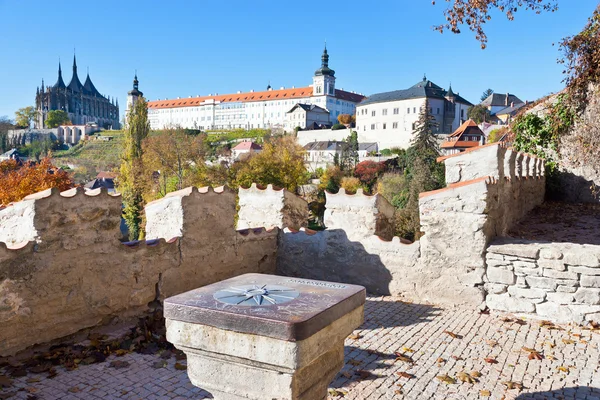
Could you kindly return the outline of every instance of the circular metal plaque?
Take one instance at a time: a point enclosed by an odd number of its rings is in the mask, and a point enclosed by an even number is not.
[[[213,296],[217,300],[223,303],[232,305],[251,306],[262,306],[280,304],[288,302],[298,297],[300,292],[284,286],[274,285],[241,285],[217,291]]]

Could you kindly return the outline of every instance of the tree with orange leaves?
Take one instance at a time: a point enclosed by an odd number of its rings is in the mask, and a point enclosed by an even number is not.
[[[28,195],[55,187],[62,191],[72,188],[74,186],[73,181],[70,175],[62,169],[54,167],[49,158],[44,158],[39,163],[27,162],[22,164],[15,160],[9,160],[0,162],[0,204],[4,205],[21,200]]]

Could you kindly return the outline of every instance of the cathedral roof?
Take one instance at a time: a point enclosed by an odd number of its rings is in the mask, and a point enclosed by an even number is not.
[[[77,70],[76,59],[74,55],[73,66],[73,75],[71,80],[67,87],[73,91],[74,92],[83,92],[85,91],[83,86],[80,81],[77,74]]]
[[[54,86],[52,87],[55,89],[61,88],[61,89],[66,87],[62,77],[62,73],[60,61],[59,60],[58,79]],[[44,91],[44,88],[42,88],[42,91]]]
[[[90,78],[89,73],[88,74],[85,81],[85,82],[83,86],[87,94],[95,95],[96,96],[103,97],[98,91],[95,87]]]
[[[315,76],[332,76],[332,78],[335,74],[335,71],[329,68],[328,65],[329,58],[326,47],[325,46],[321,59],[322,57],[322,63],[321,68],[317,69],[315,72]]]

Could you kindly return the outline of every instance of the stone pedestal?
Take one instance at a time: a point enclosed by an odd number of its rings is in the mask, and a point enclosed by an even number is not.
[[[327,386],[344,364],[344,340],[351,332],[362,324],[366,289],[360,286],[261,274],[246,274],[166,299],[165,308],[167,339],[188,356],[188,374],[192,383],[210,392],[216,400],[251,399],[257,400],[290,399],[322,400],[327,398]]]

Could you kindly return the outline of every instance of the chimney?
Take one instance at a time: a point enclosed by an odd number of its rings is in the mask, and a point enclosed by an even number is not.
[[[250,93],[254,93],[254,89],[252,89],[251,88]]]
[[[280,90],[284,90],[285,88],[286,87],[282,86],[281,85]]]
[[[505,106],[508,106],[509,102],[509,93],[507,93],[505,99]]]
[[[510,107],[514,107],[514,102],[511,102],[510,105]]]

